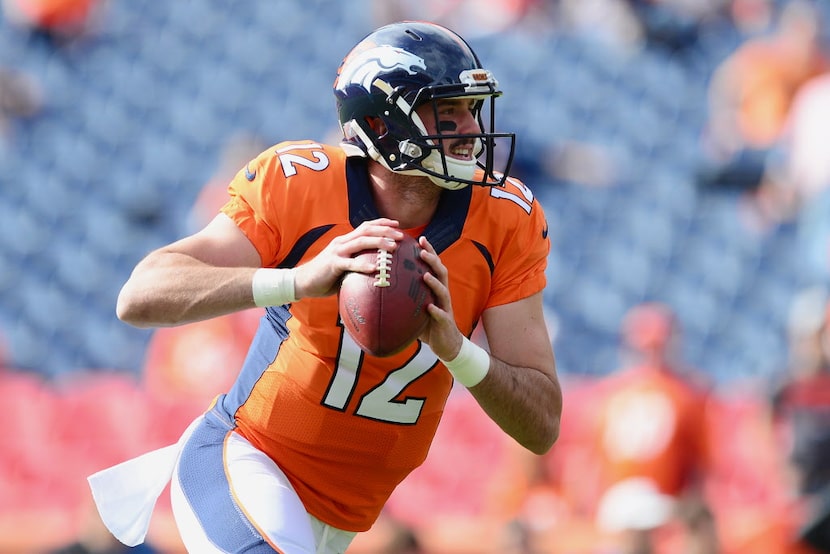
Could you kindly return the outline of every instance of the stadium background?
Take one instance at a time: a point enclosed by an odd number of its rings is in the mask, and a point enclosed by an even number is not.
[[[268,143],[297,138],[330,139],[336,123],[331,84],[342,54],[375,26],[372,1],[241,2],[129,0],[108,2],[92,36],[61,46],[0,19],[0,65],[30,74],[43,90],[43,109],[33,117],[13,121],[0,150],[0,332],[7,346],[7,367],[58,382],[77,372],[111,371],[140,377],[152,331],[134,329],[115,319],[115,296],[134,265],[145,253],[188,232],[192,204],[214,174],[227,139],[242,131],[263,137]],[[794,294],[809,283],[792,224],[759,235],[740,220],[740,190],[703,188],[697,183],[708,81],[717,65],[743,38],[725,16],[699,25],[695,41],[681,48],[652,43],[627,52],[583,32],[516,28],[469,37],[474,49],[499,79],[505,94],[497,103],[502,128],[519,134],[517,169],[547,209],[552,247],[546,298],[555,327],[555,347],[562,376],[601,376],[618,367],[620,320],[631,306],[650,299],[672,305],[683,323],[683,357],[725,389],[771,380],[787,365],[786,318]],[[549,161],[575,145],[588,145],[608,165],[599,187],[551,170]]]

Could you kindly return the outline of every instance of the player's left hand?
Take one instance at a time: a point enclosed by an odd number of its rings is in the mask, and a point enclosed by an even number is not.
[[[431,319],[426,329],[419,338],[423,342],[429,345],[433,352],[440,358],[444,360],[451,360],[457,356],[462,344],[463,336],[456,325],[453,312],[451,298],[448,286],[448,271],[433,247],[424,236],[419,238],[419,243],[422,249],[420,258],[432,269],[423,278],[434,294],[435,302],[427,307]]]

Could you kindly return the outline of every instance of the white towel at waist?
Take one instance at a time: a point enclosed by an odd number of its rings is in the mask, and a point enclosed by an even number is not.
[[[144,454],[93,474],[87,478],[99,514],[104,524],[113,535],[124,544],[131,547],[143,543],[147,533],[154,508],[159,496],[171,479],[182,448],[195,427],[204,416],[200,416],[191,423],[176,443]]]

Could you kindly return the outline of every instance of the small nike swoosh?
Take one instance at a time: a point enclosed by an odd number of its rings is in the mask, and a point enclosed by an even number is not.
[[[542,238],[545,239],[548,237],[548,228],[547,226],[543,229],[542,234]]]
[[[245,177],[246,177],[248,181],[252,181],[255,179],[256,175],[256,171],[255,169],[252,173],[248,165],[246,165],[245,170]]]

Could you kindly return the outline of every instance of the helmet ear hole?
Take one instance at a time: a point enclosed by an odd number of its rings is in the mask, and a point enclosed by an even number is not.
[[[377,136],[382,137],[387,133],[388,129],[386,124],[381,118],[377,117],[367,116],[365,119],[368,125],[374,132]]]

